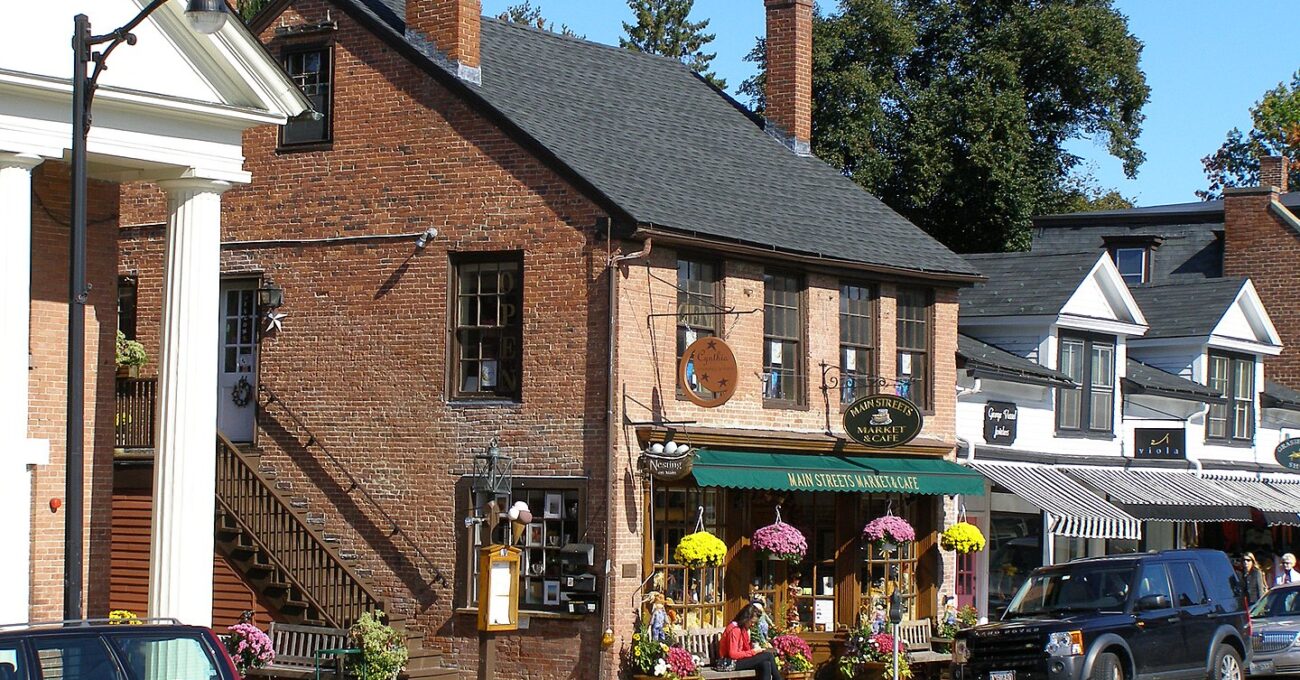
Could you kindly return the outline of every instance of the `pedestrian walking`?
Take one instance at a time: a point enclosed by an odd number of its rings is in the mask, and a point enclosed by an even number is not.
[[[1246,585],[1248,601],[1252,605],[1260,599],[1268,590],[1267,582],[1253,552],[1246,552],[1242,559],[1243,563],[1244,579]]]
[[[1296,571],[1296,556],[1291,553],[1286,553],[1281,557],[1282,567],[1282,571],[1275,581],[1276,585],[1296,583],[1300,583],[1300,572]]]

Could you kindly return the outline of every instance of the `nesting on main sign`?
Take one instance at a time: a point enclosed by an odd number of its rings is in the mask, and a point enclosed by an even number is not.
[[[868,395],[854,401],[843,413],[843,426],[849,437],[865,446],[877,448],[888,448],[900,446],[910,441],[920,433],[923,423],[923,415],[919,408],[907,399],[891,395]]]
[[[693,342],[685,349],[679,362],[678,383],[687,399],[702,407],[711,408],[723,405],[735,394],[739,374],[737,361],[734,353],[724,340],[716,337],[702,337]]]

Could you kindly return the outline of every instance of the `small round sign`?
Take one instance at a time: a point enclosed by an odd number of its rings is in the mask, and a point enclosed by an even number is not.
[[[865,446],[876,448],[890,448],[903,445],[915,438],[921,431],[923,424],[923,415],[920,408],[905,398],[884,394],[864,396],[854,401],[843,413],[843,424],[846,434],[855,441]]]
[[[716,337],[702,337],[691,343],[685,350],[679,363],[678,383],[688,400],[702,407],[711,408],[723,405],[735,394],[739,374],[737,361],[734,353],[725,341]]]
[[[1295,470],[1300,470],[1300,438],[1291,438],[1283,441],[1275,448],[1275,457],[1278,463],[1284,467]]]

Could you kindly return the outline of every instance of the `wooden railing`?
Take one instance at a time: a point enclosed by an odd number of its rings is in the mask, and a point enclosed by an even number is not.
[[[219,508],[232,517],[244,534],[266,558],[266,564],[279,572],[276,576],[292,587],[330,626],[348,627],[364,612],[382,609],[380,597],[339,557],[274,488],[257,473],[256,466],[225,437],[218,433],[217,450],[217,500]]]
[[[115,447],[123,449],[152,449],[154,445],[154,433],[157,378],[132,378],[118,377],[116,381],[115,432]]]

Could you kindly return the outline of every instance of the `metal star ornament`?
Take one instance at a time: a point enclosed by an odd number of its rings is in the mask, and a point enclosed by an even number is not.
[[[265,316],[266,324],[265,333],[277,332],[282,330],[282,320],[287,317],[287,314],[274,311],[268,311]]]

